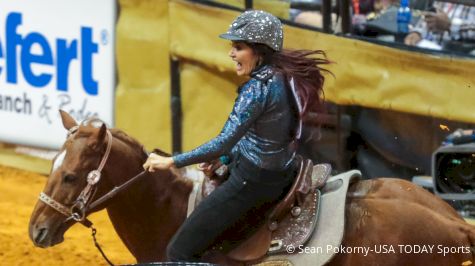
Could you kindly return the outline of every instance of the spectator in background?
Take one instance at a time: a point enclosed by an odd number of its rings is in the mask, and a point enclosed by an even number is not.
[[[290,11],[290,16],[291,20],[297,23],[302,24],[308,25],[320,28],[324,27],[323,26],[323,16],[321,11],[307,10],[303,10],[292,8]],[[349,0],[352,7],[353,14],[367,14],[375,11],[375,7],[376,3],[391,1],[392,0]],[[297,3],[308,3],[308,6],[315,6],[321,8],[322,4],[322,0],[291,0],[291,5]],[[332,12],[331,16],[332,18],[333,31],[337,32],[341,31],[339,29],[340,25],[338,25],[339,21],[338,14]],[[336,11],[337,7],[337,0],[332,0],[332,11]],[[355,6],[358,9],[355,12]]]
[[[304,10],[292,8],[290,10],[290,19],[295,22],[301,24],[307,25],[319,28],[323,28],[323,17],[321,11],[316,11],[312,8],[308,9],[302,9]],[[291,0],[291,6],[296,3],[300,3],[302,4],[307,3],[309,7],[313,6],[312,7],[320,9],[322,5],[322,0]],[[337,15],[334,13],[332,13],[332,25],[335,25],[337,21]],[[332,7],[336,4],[332,0]]]
[[[439,49],[446,47],[448,43],[455,41],[466,42],[475,42],[475,6],[469,6],[445,2],[437,1],[433,5],[435,12],[424,12],[424,18],[417,23],[411,33],[408,34],[405,39],[405,44],[408,45]]]

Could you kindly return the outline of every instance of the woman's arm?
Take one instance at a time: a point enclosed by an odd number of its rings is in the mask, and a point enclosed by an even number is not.
[[[251,80],[242,88],[235,102],[233,109],[220,134],[215,138],[191,151],[177,155],[173,157],[174,163],[177,167],[181,167],[197,163],[209,161],[217,158],[222,155],[229,153],[234,146],[244,135],[256,119],[261,115],[264,110],[265,104],[265,100],[268,94],[267,92],[267,88],[263,86],[261,82],[256,80]]]

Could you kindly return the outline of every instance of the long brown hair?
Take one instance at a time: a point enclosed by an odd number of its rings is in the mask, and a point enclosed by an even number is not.
[[[323,89],[325,78],[321,72],[326,72],[332,74],[329,70],[319,67],[322,65],[327,65],[333,62],[328,60],[324,51],[320,50],[291,50],[285,49],[277,53],[264,44],[248,44],[253,49],[255,53],[261,57],[261,64],[269,64],[278,72],[282,73],[290,88],[290,81],[293,77],[295,86],[301,102],[302,110],[299,115],[303,118],[311,111],[323,111],[324,96]]]

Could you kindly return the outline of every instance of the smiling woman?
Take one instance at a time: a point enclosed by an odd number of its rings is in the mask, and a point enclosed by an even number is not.
[[[81,226],[74,226],[65,236],[69,241],[63,244],[46,250],[34,247],[28,237],[28,221],[32,207],[37,200],[37,196],[44,186],[45,177],[34,173],[6,167],[0,165],[0,194],[3,198],[0,202],[0,249],[0,260],[2,265],[107,265],[93,244],[89,230]],[[131,263],[135,261],[125,248],[113,229],[104,211],[90,217],[98,230],[98,240],[106,253],[114,263]]]

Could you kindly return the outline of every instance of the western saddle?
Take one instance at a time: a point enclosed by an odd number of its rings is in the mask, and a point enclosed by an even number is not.
[[[267,218],[265,223],[256,230],[250,237],[243,241],[236,247],[226,254],[230,259],[243,262],[250,262],[257,261],[265,256],[278,253],[287,252],[286,247],[290,245],[296,246],[303,245],[309,240],[316,226],[318,215],[318,211],[320,196],[320,192],[319,188],[323,187],[331,172],[331,166],[328,164],[321,164],[313,165],[311,160],[298,157],[299,170],[292,186],[285,198],[275,205]],[[202,187],[203,198],[209,195],[220,182],[215,179],[206,177]]]

